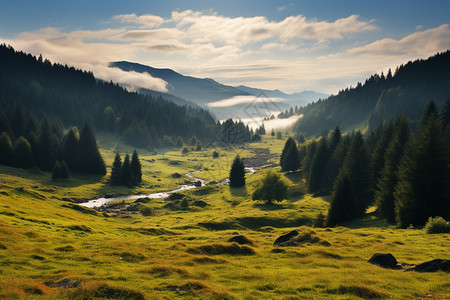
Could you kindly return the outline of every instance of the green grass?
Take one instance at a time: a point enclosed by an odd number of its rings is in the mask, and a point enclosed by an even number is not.
[[[170,299],[174,298],[203,299],[406,299],[416,298],[450,299],[448,273],[441,272],[425,274],[384,269],[365,262],[375,253],[392,253],[400,263],[414,264],[437,258],[448,258],[450,234],[427,235],[423,229],[398,229],[387,224],[372,211],[360,219],[337,228],[311,228],[312,220],[320,211],[326,213],[329,199],[296,192],[280,204],[269,205],[251,200],[251,194],[264,174],[264,168],[252,175],[247,175],[247,188],[232,191],[226,186],[215,186],[184,192],[188,201],[202,200],[209,204],[203,208],[190,205],[187,209],[171,211],[163,206],[179,200],[150,199],[136,203],[140,209],[149,208],[153,212],[150,216],[134,215],[104,215],[93,210],[83,208],[73,203],[77,199],[87,199],[107,194],[149,193],[174,187],[186,179],[172,180],[169,174],[200,170],[199,177],[217,181],[228,176],[227,168],[237,151],[244,157],[253,155],[248,147],[236,150],[216,149],[221,155],[216,161],[212,159],[212,149],[189,153],[183,157],[180,150],[166,150],[155,156],[144,149],[138,149],[144,166],[144,186],[133,189],[107,186],[107,178],[74,174],[69,181],[52,181],[49,173],[0,167],[0,299],[84,299],[99,298],[122,299]],[[106,162],[110,166],[116,149],[130,153],[134,149],[115,144],[110,136],[102,136],[100,143]],[[273,243],[277,237],[294,229],[299,231],[297,247],[274,247]],[[249,147],[268,148],[273,153],[280,153],[284,142],[265,136],[263,141]],[[227,243],[229,238],[241,234],[253,242],[252,246]],[[303,181],[300,173],[284,178],[301,189]],[[70,283],[81,282],[78,287],[54,287],[56,282],[70,278]],[[161,188],[146,188],[158,184]],[[168,163],[178,161],[176,165]]]

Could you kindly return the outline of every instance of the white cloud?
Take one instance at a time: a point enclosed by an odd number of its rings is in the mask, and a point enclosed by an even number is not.
[[[142,26],[146,28],[152,28],[161,25],[164,21],[163,17],[153,15],[149,15],[149,14],[137,16],[134,12],[133,14],[125,14],[113,16],[112,19],[114,21],[118,21],[121,23],[128,23],[137,24]]]

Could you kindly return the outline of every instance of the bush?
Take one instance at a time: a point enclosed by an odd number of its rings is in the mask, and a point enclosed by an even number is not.
[[[428,234],[446,233],[450,233],[450,222],[447,221],[441,217],[437,216],[438,217],[430,217],[427,222],[425,228],[425,232]]]
[[[261,186],[257,188],[252,196],[252,200],[263,200],[270,204],[274,201],[280,202],[287,197],[288,186],[281,180],[280,176],[276,173],[269,171],[265,177],[262,181]]]
[[[154,215],[154,210],[152,208],[148,207],[143,207],[140,209],[140,213],[144,216],[150,216]]]
[[[314,218],[313,223],[313,227],[318,227],[318,228],[327,226],[326,225],[326,216],[321,212]]]

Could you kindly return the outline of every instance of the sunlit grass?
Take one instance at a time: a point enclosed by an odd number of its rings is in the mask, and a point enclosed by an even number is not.
[[[230,190],[228,186],[206,187],[185,192],[191,204],[186,210],[172,210],[163,207],[170,201],[155,199],[140,204],[153,209],[152,216],[105,216],[97,212],[74,210],[64,198],[91,198],[109,193],[121,193],[152,192],[173,187],[180,183],[168,178],[170,174],[199,170],[204,179],[212,180],[225,174],[227,166],[212,159],[212,151],[208,150],[181,155],[181,151],[169,150],[153,156],[150,151],[138,149],[144,166],[144,186],[136,189],[122,187],[112,188],[107,184],[107,178],[74,174],[69,181],[51,181],[49,173],[22,170],[0,166],[0,299],[108,298],[139,299],[167,298],[240,299],[338,299],[421,298],[450,299],[448,273],[440,272],[426,274],[383,269],[365,262],[376,252],[393,254],[400,263],[414,264],[437,258],[447,258],[450,241],[450,234],[426,235],[423,229],[397,229],[380,220],[372,210],[364,217],[343,227],[329,228],[311,228],[312,220],[320,211],[326,213],[329,199],[297,194],[274,206],[251,200],[251,195],[265,170],[247,176],[247,188]],[[277,237],[294,229],[301,232],[297,247],[274,247],[273,243]],[[268,147],[273,153],[280,153],[284,142],[270,137],[251,147],[260,148]],[[255,244],[249,247],[253,253],[227,242],[232,236],[243,234]],[[112,162],[116,144],[106,137],[101,150],[109,166]],[[69,285],[79,281],[78,287],[54,287],[62,279],[70,279]],[[300,174],[286,176],[287,181],[298,184],[302,181]],[[237,153],[223,149],[218,151],[230,161]],[[208,205],[204,208],[192,206],[194,200],[204,200]],[[251,155],[251,149],[242,149],[241,156]],[[159,183],[160,188],[146,188]],[[131,153],[132,147],[120,150]],[[168,164],[176,160],[180,164]]]

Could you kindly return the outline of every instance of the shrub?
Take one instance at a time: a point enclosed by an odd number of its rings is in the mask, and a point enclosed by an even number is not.
[[[144,216],[150,216],[154,215],[154,210],[152,208],[148,207],[143,207],[140,209],[140,213]]]
[[[429,234],[446,233],[450,233],[450,222],[446,221],[446,220],[439,216],[435,217],[430,217],[427,222],[425,228],[426,233]]]
[[[276,173],[269,171],[265,177],[262,181],[261,186],[257,188],[252,196],[252,200],[263,200],[270,204],[274,201],[280,202],[287,197],[288,186],[281,180],[280,176]]]

